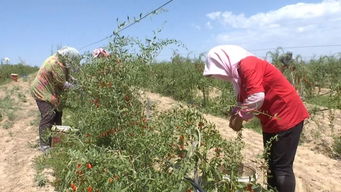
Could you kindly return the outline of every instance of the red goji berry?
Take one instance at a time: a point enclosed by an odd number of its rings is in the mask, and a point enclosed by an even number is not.
[[[92,102],[97,108],[100,107],[100,99],[98,98],[91,100],[91,104]]]
[[[86,167],[90,169],[93,168],[92,164],[91,163],[87,163]]]
[[[125,101],[128,102],[130,101],[130,97],[127,95],[125,95],[124,98]]]
[[[93,190],[93,189],[90,185],[87,189],[87,192],[92,192]]]
[[[108,180],[109,183],[112,183],[113,181],[112,177],[111,179],[110,177]]]
[[[71,183],[70,185],[73,191],[77,191],[77,186],[75,184]]]

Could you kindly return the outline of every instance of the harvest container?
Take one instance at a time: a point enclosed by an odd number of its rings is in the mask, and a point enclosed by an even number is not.
[[[245,187],[244,191],[249,192],[257,192],[262,190],[260,189],[252,189],[252,183],[256,183],[258,176],[256,171],[257,170],[252,167],[247,165],[241,165],[239,169],[237,178],[237,182],[242,184],[246,186]],[[224,178],[222,179],[230,180],[230,175],[226,175],[222,177]]]
[[[75,129],[69,126],[57,125],[53,125],[51,129],[52,135],[51,142],[51,146],[54,147],[61,143],[66,135],[67,134],[71,132],[78,132],[78,129]]]
[[[51,146],[54,147],[55,147],[63,141],[65,136],[65,133],[61,132],[52,132],[51,142]]]
[[[17,82],[19,75],[14,73],[12,73],[11,72],[10,77],[13,81]]]
[[[236,182],[240,183],[244,189],[235,191],[236,192],[261,192],[262,190],[263,189],[259,186],[253,186],[252,184],[257,182],[258,176],[255,169],[253,167],[246,165],[242,164],[239,169],[237,178]],[[207,192],[203,189],[204,187],[205,186],[201,186],[192,179],[188,177],[185,177],[184,180],[190,183],[192,186],[194,190],[194,192]],[[225,175],[224,174],[223,179],[230,181],[230,175]],[[226,173],[227,172],[228,172],[224,167],[220,167],[219,170]]]

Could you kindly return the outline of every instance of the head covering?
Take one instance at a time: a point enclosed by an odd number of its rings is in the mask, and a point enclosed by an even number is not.
[[[57,51],[57,54],[61,62],[68,68],[72,68],[74,69],[80,64],[81,56],[77,49],[74,49],[76,48],[66,46],[62,48]]]
[[[207,59],[204,70],[203,75],[206,76],[212,76],[216,78],[221,79],[228,81],[232,83],[235,91],[238,96],[240,89],[240,78],[238,72],[238,65],[241,60],[249,56],[253,56],[254,55],[241,47],[236,45],[221,45],[213,48],[208,52]]]
[[[94,49],[92,53],[92,54],[94,58],[107,57],[109,56],[109,53],[105,50],[102,48],[96,48],[98,49]]]

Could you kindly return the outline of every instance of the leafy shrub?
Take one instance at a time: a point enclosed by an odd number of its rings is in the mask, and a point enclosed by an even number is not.
[[[47,164],[55,168],[57,178],[55,184],[58,191],[75,188],[81,191],[86,191],[90,186],[93,190],[108,191],[185,191],[191,188],[188,183],[183,181],[184,177],[200,177],[201,185],[209,191],[218,190],[237,189],[241,187],[234,182],[222,179],[222,175],[230,173],[232,176],[237,169],[242,157],[240,151],[242,144],[237,141],[224,141],[211,124],[205,121],[199,113],[189,109],[177,109],[160,115],[155,119],[148,120],[144,125],[125,127],[127,135],[116,133],[98,137],[89,134],[71,135],[65,139],[63,145],[56,148],[51,154],[51,158],[47,159]],[[118,141],[110,146],[98,146],[96,141],[102,137]],[[223,167],[229,172],[218,171]],[[124,136],[125,141],[121,140]]]
[[[0,66],[0,84],[5,82],[10,79],[10,75],[11,73],[15,73],[22,77],[22,76],[26,76],[37,71],[38,71],[39,68],[37,67],[30,66],[22,64],[10,65],[12,64],[3,64],[1,65]]]
[[[178,191],[184,191],[192,189],[189,183],[184,181],[184,177],[190,177],[196,180],[208,191],[222,191],[244,189],[244,186],[237,182],[237,173],[242,161],[241,149],[244,144],[239,140],[227,141],[223,139],[213,125],[206,121],[200,113],[193,109],[178,109],[158,114],[150,118],[146,118],[144,105],[140,100],[138,84],[141,69],[145,69],[146,60],[140,57],[144,54],[132,54],[125,48],[128,43],[123,38],[116,40],[115,46],[110,46],[112,57],[100,59],[89,59],[75,74],[77,81],[77,87],[63,96],[68,99],[64,104],[67,116],[66,120],[67,124],[79,129],[79,133],[64,135],[63,142],[55,147],[48,155],[43,157],[42,161],[45,165],[54,169],[56,177],[54,185],[58,191]],[[223,179],[223,175],[230,175],[230,180]]]
[[[143,73],[139,74],[141,79],[138,85],[152,91],[163,95],[172,97],[177,100],[182,101],[193,106],[197,107],[197,109],[203,112],[208,112],[220,116],[224,115],[231,105],[235,103],[234,95],[231,84],[210,78],[205,77],[202,75],[204,64],[201,58],[195,59],[184,58],[176,54],[173,57],[171,62],[156,63],[152,65],[147,65],[143,66]],[[211,92],[213,88],[219,90],[220,94],[217,96],[213,96]]]

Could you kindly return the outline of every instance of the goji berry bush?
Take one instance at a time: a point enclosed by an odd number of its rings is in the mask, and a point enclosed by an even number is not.
[[[202,59],[192,60],[174,56],[172,63],[153,63],[153,58],[164,46],[174,43],[174,40],[160,40],[155,37],[142,41],[117,35],[107,47],[112,56],[106,58],[92,58],[86,55],[86,61],[72,74],[77,78],[76,88],[63,95],[65,118],[65,123],[80,130],[78,133],[70,133],[65,136],[60,144],[53,148],[42,160],[46,167],[54,168],[55,176],[54,187],[59,191],[152,191],[193,191],[192,186],[184,180],[185,176],[192,178],[197,182],[207,191],[242,191],[246,189],[271,191],[259,188],[260,184],[254,183],[247,186],[237,182],[238,171],[242,163],[241,151],[243,144],[239,139],[233,140],[224,140],[211,123],[207,122],[198,109],[218,114],[227,111],[226,106],[233,105],[234,96],[230,87],[227,83],[223,85],[204,78],[201,76],[203,64]],[[139,94],[140,90],[145,88],[183,100],[190,104],[190,108],[180,108],[161,113],[153,113],[153,116],[147,115],[146,107]],[[307,80],[308,84],[303,84],[306,81],[295,79],[297,70],[294,70],[296,65],[302,70],[308,70],[306,78],[315,73],[313,69],[315,65],[307,66],[302,63],[296,64],[300,59],[290,60],[295,66],[283,67],[284,72],[292,76],[291,82],[301,83],[305,95],[309,96],[313,93],[311,81]],[[330,85],[333,91],[338,90],[332,81],[340,81],[334,73],[329,76],[326,85]],[[212,87],[221,90],[219,98],[212,99],[208,96]],[[273,58],[275,64],[281,67],[281,55],[275,54]],[[203,97],[196,97],[198,89]],[[230,179],[223,179],[227,174]],[[339,62],[336,58],[334,64]],[[334,94],[330,96],[336,98]]]
[[[151,116],[146,115],[145,106],[140,97],[138,84],[144,67],[150,60],[143,51],[147,50],[149,55],[151,50],[158,50],[162,46],[167,45],[169,41],[148,42],[145,46],[138,42],[138,47],[143,47],[140,52],[132,51],[131,46],[137,46],[126,38],[116,37],[108,47],[111,53],[110,57],[97,59],[87,58],[86,62],[73,74],[77,80],[77,87],[64,95],[65,123],[80,130],[79,132],[65,134],[61,143],[55,146],[41,161],[47,167],[53,168],[55,175],[54,187],[58,191],[148,191],[152,192],[161,191],[193,191],[192,186],[184,180],[185,177],[194,178],[206,191],[234,191],[245,189],[245,186],[237,182],[238,170],[242,162],[241,150],[244,144],[238,139],[229,141],[223,139],[213,125],[205,120],[201,113],[192,108],[180,108],[161,113],[156,113]],[[223,178],[224,175],[229,175],[229,180]],[[260,186],[254,182],[255,187]]]

